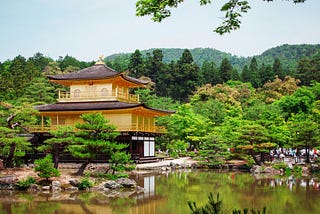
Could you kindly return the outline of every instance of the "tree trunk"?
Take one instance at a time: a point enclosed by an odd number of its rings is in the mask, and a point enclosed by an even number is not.
[[[5,166],[6,168],[13,167],[13,160],[16,147],[16,143],[12,143],[10,147],[9,153],[7,158],[6,161]]]
[[[307,148],[305,149],[306,153],[306,163],[310,163],[310,159],[309,150],[311,149]]]
[[[90,159],[87,160],[81,165],[76,174],[77,175],[83,175],[83,173],[88,164],[90,164],[92,160]]]
[[[54,144],[53,147],[53,154],[54,168],[58,169],[56,168],[58,168],[59,160],[59,146],[58,144]]]
[[[263,164],[265,160],[264,159],[264,153],[262,151],[260,154],[261,160],[262,165]]]
[[[250,151],[250,154],[257,165],[261,166],[261,162],[259,162],[254,151]]]

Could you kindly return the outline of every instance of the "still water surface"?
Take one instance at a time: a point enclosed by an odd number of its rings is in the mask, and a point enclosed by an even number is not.
[[[49,213],[60,214],[79,214],[83,213],[88,214],[123,214],[127,213],[134,214],[151,214],[155,213],[166,214],[180,214],[190,213],[187,203],[188,200],[195,201],[200,206],[207,202],[207,197],[210,192],[215,194],[219,192],[227,213],[232,213],[232,209],[237,208],[252,208],[261,209],[266,205],[268,213],[283,214],[303,214],[320,213],[320,192],[318,183],[318,179],[302,178],[281,178],[257,179],[250,174],[246,173],[232,172],[225,173],[194,171],[188,172],[177,172],[160,175],[144,176],[140,175],[135,177],[139,185],[145,188],[144,192],[132,195],[127,198],[121,198],[107,197],[104,193],[88,192],[73,194],[60,193],[60,195],[44,194],[29,194],[13,192],[0,192],[0,214],[4,213],[23,214],[27,213],[38,214],[45,214]]]

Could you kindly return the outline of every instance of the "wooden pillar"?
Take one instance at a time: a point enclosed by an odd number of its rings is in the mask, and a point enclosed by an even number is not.
[[[138,124],[139,120],[139,115],[137,113],[136,118],[136,131],[138,131],[138,126],[139,128]]]
[[[118,99],[118,86],[117,84],[115,91],[115,95]]]
[[[145,125],[145,117],[146,116],[142,115],[142,127],[144,128],[141,128],[145,131],[146,130]]]

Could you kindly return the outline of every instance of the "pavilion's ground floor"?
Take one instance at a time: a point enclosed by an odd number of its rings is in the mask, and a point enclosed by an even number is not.
[[[160,133],[137,132],[122,132],[115,140],[117,142],[127,144],[128,146],[126,149],[131,156],[132,160],[136,163],[143,163],[154,162],[158,161],[155,150],[156,146],[156,137],[160,136]],[[32,144],[30,152],[28,151],[25,158],[26,162],[32,161],[36,159],[44,157],[46,153],[37,149],[39,147],[44,144],[44,141],[52,137],[49,133],[40,132],[42,133],[34,133],[29,136],[29,140]],[[60,144],[59,149],[59,162],[81,162],[82,160],[74,158],[71,154],[65,151],[65,146]],[[105,154],[101,153],[97,157],[93,162],[104,163],[102,162],[107,162],[109,158]]]

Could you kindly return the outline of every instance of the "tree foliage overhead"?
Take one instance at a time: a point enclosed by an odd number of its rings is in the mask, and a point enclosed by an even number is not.
[[[220,11],[224,13],[224,18],[220,26],[213,30],[217,33],[221,35],[226,33],[230,33],[231,31],[239,29],[241,24],[240,20],[243,14],[248,12],[251,8],[248,1],[242,0],[226,0],[226,2],[221,6]],[[136,15],[139,16],[152,15],[151,19],[156,22],[160,22],[164,19],[171,16],[171,8],[175,8],[184,1],[182,0],[163,0],[161,1],[157,0],[138,0],[136,3]],[[205,5],[210,4],[215,0],[200,0],[200,5]],[[302,3],[306,0],[291,0],[292,2],[297,3]],[[263,1],[271,2],[274,0],[264,0]]]

